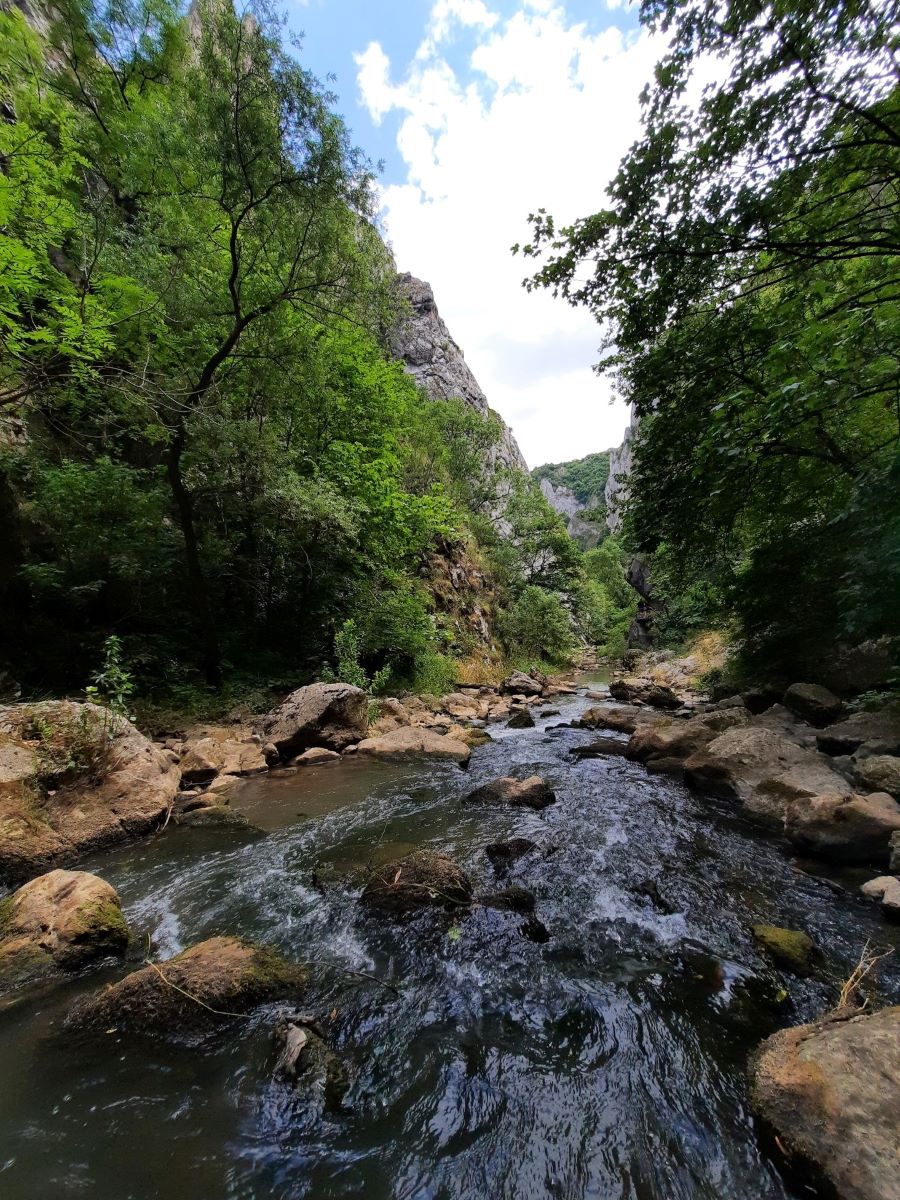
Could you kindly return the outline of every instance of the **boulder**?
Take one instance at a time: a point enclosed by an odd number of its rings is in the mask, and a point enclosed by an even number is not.
[[[895,703],[878,710],[859,711],[830,726],[817,735],[818,748],[825,753],[833,755],[853,754],[863,747],[869,755],[900,755],[900,704]]]
[[[471,879],[454,860],[446,855],[428,850],[418,850],[400,859],[387,863],[375,871],[364,888],[360,901],[365,907],[394,916],[406,916],[427,907],[440,907],[450,910],[467,906],[472,902],[473,888]]]
[[[554,803],[556,799],[555,794],[540,776],[534,775],[521,781],[511,777],[505,777],[494,780],[473,791],[464,798],[464,803],[473,803],[497,805],[506,805],[512,807],[527,807],[538,810],[542,809]]]
[[[500,694],[520,694],[524,696],[540,696],[546,684],[546,678],[542,682],[539,678],[515,670],[500,685]]]
[[[896,798],[900,798],[900,757],[892,755],[875,755],[854,761],[854,776],[862,792],[885,792]]]
[[[0,991],[60,970],[76,970],[101,958],[124,955],[129,943],[129,932],[116,890],[109,884],[91,873],[56,869],[25,884],[0,904]]]
[[[514,729],[527,729],[534,728],[535,724],[532,714],[526,709],[515,712],[507,723],[507,728]]]
[[[842,712],[843,704],[839,697],[821,685],[804,683],[797,683],[788,688],[783,698],[783,705],[794,713],[815,726],[824,726],[836,720]]]
[[[477,727],[464,727],[460,725],[452,725],[447,732],[447,736],[471,748],[475,748],[493,741],[492,737],[484,729]]]
[[[183,781],[188,784],[200,784],[210,781],[220,774],[235,776],[244,776],[264,772],[268,767],[260,744],[248,738],[243,740],[233,736],[233,731],[227,731],[224,735],[220,732],[187,741],[183,748],[180,764]]]
[[[305,969],[287,962],[276,952],[233,937],[217,936],[189,948],[170,960],[147,966],[75,1004],[65,1022],[66,1029],[96,1033],[171,1034],[209,1029],[268,1001],[302,995],[308,977]]]
[[[826,794],[796,799],[788,805],[784,828],[785,836],[798,850],[815,856],[847,863],[888,863],[892,833],[900,830],[900,805],[888,794],[876,793],[868,796],[849,794]]]
[[[741,802],[746,809],[761,819],[781,825],[790,800],[831,792],[837,795],[849,795],[850,785],[833,770],[828,759],[814,751],[798,745],[771,729],[752,724],[730,729],[716,737],[705,749],[692,755],[684,761],[685,781],[697,791]]]
[[[569,750],[570,754],[579,760],[588,758],[609,757],[624,757],[628,749],[629,743],[612,737],[603,737],[583,746],[574,747]]]
[[[900,879],[891,875],[878,877],[861,886],[861,892],[868,897],[881,903],[882,914],[886,920],[896,923],[900,922]]]
[[[68,861],[87,852],[117,844],[153,832],[166,818],[180,785],[180,772],[165,750],[154,745],[127,721],[98,706],[67,701],[50,701],[0,708],[0,743],[3,747],[0,780],[0,882],[17,883],[33,877],[54,864]]]
[[[272,743],[282,759],[291,759],[311,747],[318,746],[339,752],[366,736],[368,725],[368,696],[360,689],[344,683],[317,683],[295,690],[275,709],[262,719],[260,731],[264,741]]]
[[[681,707],[683,699],[670,685],[656,682],[648,678],[632,676],[612,680],[609,686],[610,693],[614,699],[630,704],[637,702],[656,708],[673,709]]]
[[[827,664],[818,664],[818,673],[822,683],[841,695],[855,695],[863,692],[886,689],[896,668],[898,645],[897,639],[886,636],[876,640],[871,640],[852,646],[839,647],[836,654],[830,655]]]
[[[809,976],[819,952],[811,938],[804,932],[767,924],[757,924],[752,927],[753,937],[767,952],[777,965],[786,969],[798,976]]]
[[[494,869],[498,871],[504,871],[515,861],[537,848],[536,843],[524,837],[515,837],[506,841],[491,843],[485,847],[485,852]]]
[[[340,760],[340,755],[335,751],[329,750],[322,747],[312,747],[301,754],[292,760],[292,765],[301,766],[321,765],[327,763],[332,763]]]
[[[892,872],[900,872],[900,831],[895,831],[891,836],[889,844],[890,849],[889,868]]]
[[[671,719],[660,714],[652,713],[633,705],[619,706],[599,705],[586,710],[579,719],[572,723],[577,727],[615,730],[622,732],[633,733],[639,724],[668,724]]]
[[[721,733],[731,728],[745,727],[751,719],[745,707],[734,707],[683,720],[678,719],[666,722],[638,723],[627,745],[627,758],[647,764],[658,759],[670,759],[683,760],[703,750]]]
[[[478,900],[483,906],[512,912],[529,914],[535,912],[536,902],[533,893],[518,885],[511,885],[501,890],[481,896]]]
[[[900,1109],[900,1006],[846,1019],[832,1018],[778,1032],[764,1042],[751,1061],[751,1101],[758,1114],[774,1129],[787,1153],[815,1166],[842,1200],[897,1200],[900,1195],[900,1160],[898,1154],[897,1114]]]
[[[432,757],[451,760],[464,767],[470,759],[470,747],[450,737],[439,734],[427,728],[405,727],[379,737],[365,739],[358,744],[357,751],[359,755],[370,755],[392,760],[397,759]]]
[[[350,1080],[345,1066],[327,1044],[320,1024],[312,1018],[298,1014],[279,1016],[275,1028],[275,1042],[278,1053],[275,1069],[275,1074],[297,1086],[306,1086],[312,1093],[320,1095],[325,1108],[330,1111],[338,1111],[349,1087]]]
[[[235,811],[224,805],[212,803],[199,806],[181,814],[177,819],[178,826],[190,828],[211,829],[228,829],[260,832],[243,813]]]

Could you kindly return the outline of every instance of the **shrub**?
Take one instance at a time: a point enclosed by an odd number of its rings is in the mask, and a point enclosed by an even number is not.
[[[525,588],[513,605],[502,617],[501,626],[505,641],[512,652],[556,662],[564,660],[576,644],[571,617],[557,594],[532,585]]]

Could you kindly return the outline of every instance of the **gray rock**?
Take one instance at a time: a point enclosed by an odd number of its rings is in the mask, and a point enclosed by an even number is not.
[[[554,803],[556,799],[555,793],[540,776],[535,775],[520,781],[512,777],[502,777],[480,787],[464,798],[464,803],[499,805],[507,805],[511,807],[526,807],[538,810],[545,808]]]
[[[507,728],[514,729],[525,729],[534,728],[535,724],[532,714],[526,709],[522,709],[521,711],[515,712],[507,723]]]
[[[881,754],[900,755],[900,704],[894,703],[880,709],[857,712],[830,726],[817,735],[816,741],[820,750],[833,755],[853,754],[863,747],[870,754]]]
[[[843,705],[839,697],[821,685],[804,683],[797,683],[788,688],[782,702],[788,709],[812,724],[819,726],[824,726],[836,720],[842,711]]]
[[[318,746],[338,752],[365,737],[368,724],[368,696],[360,689],[344,683],[317,683],[299,689],[292,693],[275,709],[261,720],[261,733],[265,740],[274,745],[281,759],[291,759],[311,747]]]
[[[756,1111],[778,1134],[787,1153],[814,1164],[822,1172],[842,1200],[898,1200],[900,1196],[900,1163],[898,1159],[897,1113],[900,1109],[900,1006],[841,1020],[831,1019],[778,1032],[764,1042],[751,1062],[751,1100]]]
[[[500,694],[518,694],[522,696],[537,696],[541,695],[546,682],[525,673],[516,671],[510,674],[500,685]]]
[[[900,879],[891,875],[876,878],[863,885],[860,890],[866,896],[880,902],[882,913],[885,919],[894,923],[900,923]]]
[[[399,759],[432,757],[451,760],[463,766],[468,763],[471,753],[469,746],[448,736],[442,735],[424,727],[404,727],[386,734],[361,741],[356,748],[358,754],[394,760]]]
[[[796,799],[788,806],[784,826],[785,835],[792,844],[803,852],[831,860],[852,863],[887,863],[889,859],[891,835],[900,829],[900,806],[889,794],[877,793],[869,796],[849,795],[821,795]]]
[[[900,798],[900,757],[889,755],[875,755],[854,761],[855,776],[860,786],[860,791],[887,792],[896,798]]]

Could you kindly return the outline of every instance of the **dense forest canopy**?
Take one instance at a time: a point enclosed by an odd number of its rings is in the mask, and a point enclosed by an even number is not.
[[[489,467],[499,428],[458,400],[430,402],[389,353],[390,332],[401,315],[391,257],[376,229],[371,171],[333,107],[334,99],[307,70],[265,3],[240,16],[228,3],[200,0],[187,18],[174,0],[63,0],[32,24],[15,8],[0,10],[0,317],[0,615],[6,635],[0,666],[28,689],[81,687],[101,659],[104,639],[115,634],[143,689],[177,690],[244,674],[309,679],[328,666],[438,689],[453,682],[457,662],[474,651],[473,637],[452,614],[437,611],[428,565],[442,554],[479,564],[490,575],[496,652],[535,655],[534,613],[542,613],[557,633],[540,650],[564,657],[584,634],[620,640],[628,609],[613,603],[527,475]]]
[[[710,620],[735,621],[746,664],[761,673],[789,675],[829,656],[835,643],[900,632],[900,238],[900,114],[894,5],[813,1],[792,5],[644,0],[641,21],[669,36],[668,50],[644,96],[644,130],[609,189],[609,206],[561,230],[543,210],[532,217],[533,239],[522,251],[543,260],[527,286],[546,287],[593,312],[608,336],[603,368],[612,370],[640,420],[626,525],[632,549],[657,555],[665,585],[678,595],[683,628]],[[715,60],[715,79],[691,102]]]

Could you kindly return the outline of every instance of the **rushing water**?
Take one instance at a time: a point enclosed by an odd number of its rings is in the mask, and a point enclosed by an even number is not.
[[[312,963],[313,986],[303,1008],[324,1017],[332,1044],[350,1068],[352,1082],[341,1113],[324,1112],[307,1094],[273,1078],[273,1007],[219,1032],[199,1046],[162,1039],[84,1047],[59,1036],[59,1024],[74,996],[122,973],[94,975],[28,998],[0,1016],[0,1195],[5,1200],[182,1200],[322,1200],[357,1197],[367,1200],[530,1200],[540,1198],[764,1200],[815,1193],[790,1188],[759,1138],[747,1102],[746,1063],[749,1052],[771,1029],[811,1017],[830,1005],[868,937],[883,945],[896,937],[853,893],[854,877],[834,881],[803,873],[774,840],[719,806],[617,757],[575,762],[568,751],[593,739],[587,731],[546,728],[576,715],[588,702],[581,696],[551,703],[563,711],[528,731],[493,730],[496,741],[474,751],[468,771],[432,763],[402,766],[348,760],[283,778],[251,782],[233,802],[267,832],[262,838],[229,831],[177,830],[84,864],[116,885],[131,925],[162,959],[213,933],[231,933],[276,944],[290,957]],[[467,866],[483,891],[500,885],[484,854],[485,843],[520,834],[540,844],[505,877],[532,890],[550,939],[542,944],[522,935],[522,916],[477,906],[457,924],[434,912],[401,926],[361,913],[358,869],[421,845],[446,850]],[[814,980],[783,978],[759,956],[748,928],[758,920],[807,930],[824,950],[823,968]],[[462,807],[459,798],[490,777],[538,772],[556,788],[559,803],[541,813]],[[900,975],[890,959],[880,981],[884,999],[900,997]]]

